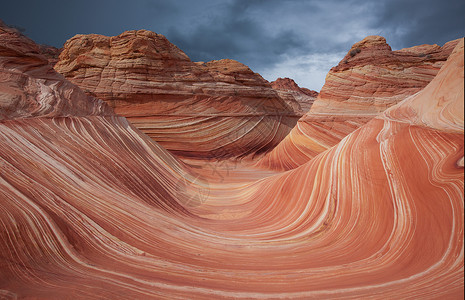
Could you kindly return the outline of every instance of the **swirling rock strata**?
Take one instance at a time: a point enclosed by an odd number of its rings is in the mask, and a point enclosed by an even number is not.
[[[347,54],[336,67],[332,68],[326,78],[325,84],[309,112],[299,119],[297,125],[285,139],[270,153],[259,162],[260,166],[282,170],[288,170],[299,166],[323,151],[335,145],[348,134],[370,120],[381,112],[409,96],[419,92],[433,79],[452,51],[459,40],[449,42],[441,47],[437,45],[423,45],[392,51],[384,38],[379,36],[370,36],[354,44]]]
[[[123,32],[120,36],[110,37],[95,35],[78,35],[66,42],[55,69],[86,92],[106,101],[117,113],[125,117],[138,128],[172,152],[185,157],[205,158],[218,157],[239,157],[264,152],[274,147],[286,136],[302,114],[298,110],[300,105],[294,100],[287,103],[281,99],[266,80],[239,62],[227,59],[208,62],[192,62],[185,53],[171,43],[162,35],[144,30]]]
[[[463,222],[464,172],[457,164],[464,156],[463,110],[456,110],[463,106],[463,42],[461,42],[437,76],[423,91],[392,108],[347,136],[338,144],[296,169],[269,176],[257,169],[238,170],[227,182],[211,184],[131,125],[125,118],[112,115],[104,116],[55,117],[41,116],[31,118],[9,117],[0,122],[0,298],[84,299],[210,299],[214,298],[241,299],[299,298],[304,299],[398,299],[462,299],[464,289]],[[209,185],[210,195],[198,201],[199,197]],[[253,172],[257,173],[258,180],[250,180]],[[53,93],[54,86],[45,93]]]

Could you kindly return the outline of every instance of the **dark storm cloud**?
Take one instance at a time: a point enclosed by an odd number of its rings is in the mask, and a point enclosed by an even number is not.
[[[382,29],[385,33],[391,37],[391,44],[396,48],[407,47],[426,43],[431,44],[437,43],[441,45],[448,41],[465,36],[465,1],[461,0],[400,0],[391,0],[381,2],[377,20],[372,26]]]
[[[77,34],[98,33],[108,35],[116,35],[126,30],[145,28],[152,25],[150,21],[156,19],[160,24],[169,23],[171,17],[178,12],[177,7],[169,1],[143,0],[124,1],[94,0],[44,0],[40,1],[30,0],[16,0],[3,2],[0,12],[0,17],[6,23],[25,28],[25,34],[39,43],[48,44],[60,48],[66,40]]]
[[[184,51],[195,61],[228,58],[236,59],[262,74],[270,81],[279,77],[293,77],[300,85],[315,89],[321,88],[326,72],[339,61],[354,43],[369,35],[383,35],[394,50],[423,43],[440,44],[463,36],[465,31],[465,0],[380,0],[376,1],[356,0],[146,0],[66,0],[16,0],[3,3],[0,12],[0,18],[7,23],[25,28],[25,34],[40,43],[61,47],[66,40],[79,33],[97,33],[112,36],[131,29],[148,29],[162,34]]]
[[[284,53],[302,53],[310,51],[308,39],[297,32],[284,28],[272,32],[266,29],[266,24],[262,17],[258,18],[253,16],[260,8],[269,7],[274,1],[233,1],[217,8],[213,13],[198,16],[203,20],[197,25],[190,29],[175,27],[171,27],[166,34],[168,38],[182,49],[194,60],[207,60],[229,58],[244,61],[252,61],[255,66],[272,63],[276,57]]]

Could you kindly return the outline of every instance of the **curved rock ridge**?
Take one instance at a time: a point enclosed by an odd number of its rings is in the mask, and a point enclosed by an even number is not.
[[[44,117],[2,120],[0,127],[0,298],[77,299],[252,299],[288,298],[301,299],[462,299],[464,292],[464,173],[459,164],[464,154],[463,111],[457,111],[463,104],[463,55],[463,40],[433,81],[419,94],[402,102],[343,138],[341,142],[296,169],[271,175],[263,170],[244,167],[222,182],[208,182],[206,170],[194,170],[179,161],[123,118],[118,116]],[[422,107],[418,102],[427,103],[428,109]]]
[[[394,120],[400,122],[405,122],[414,125],[424,126],[443,131],[458,133],[463,133],[464,129],[464,46],[464,39],[462,39],[454,49],[448,60],[430,84],[418,93],[408,98],[397,105],[390,108],[379,117],[388,120]]]
[[[458,42],[458,39],[447,43],[442,47],[435,45],[422,45],[396,51],[392,51],[390,46],[386,42],[385,38],[378,36],[369,36],[359,42],[354,44],[347,54],[336,67],[332,68],[328,74],[318,100],[313,107],[311,112],[316,114],[369,116],[373,117],[387,108],[420,91],[432,80],[446,60]]]
[[[144,30],[123,32],[120,36],[110,37],[99,35],[77,35],[66,42],[55,69],[86,92],[106,101],[117,113],[125,117],[138,128],[172,152],[184,157],[207,158],[220,157],[239,157],[264,152],[274,147],[286,136],[302,114],[298,112],[299,104],[294,100],[287,103],[281,99],[266,80],[246,66],[236,61],[227,59],[208,62],[192,62],[185,53],[168,41],[163,35]]]
[[[0,65],[0,120],[21,118],[42,117],[106,115],[113,114],[111,109],[102,101],[85,95],[80,89],[66,80],[59,74],[55,72],[42,52],[41,48],[32,41],[15,30],[0,24]]]
[[[309,111],[313,103],[318,96],[318,92],[304,88],[299,87],[295,82],[295,81],[289,78],[279,78],[269,84],[277,91],[279,96],[291,105],[296,102],[300,105],[297,111],[303,115]]]
[[[367,122],[389,107],[420,91],[432,80],[457,44],[459,40],[450,41],[441,47],[437,45],[423,45],[392,51],[385,38],[378,36],[369,36],[359,42],[355,43],[339,64],[331,69],[327,76],[323,87],[308,113],[303,116],[287,137],[257,164],[263,167],[281,170],[293,169],[308,161],[316,155],[338,143],[343,137]]]

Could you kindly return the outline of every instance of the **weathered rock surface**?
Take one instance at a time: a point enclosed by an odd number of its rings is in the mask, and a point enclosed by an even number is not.
[[[59,54],[61,53],[61,49],[59,49],[55,47],[47,45],[43,45],[39,44],[40,53],[46,57],[49,62],[50,65],[53,66],[58,62]]]
[[[284,170],[291,169],[299,166],[323,151],[335,145],[348,134],[370,120],[381,112],[409,96],[419,92],[433,79],[452,51],[459,40],[449,42],[441,47],[437,45],[422,45],[396,51],[392,51],[384,38],[379,36],[369,36],[353,46],[337,66],[332,68],[326,77],[326,81],[318,97],[313,104],[309,112],[298,121],[297,125],[285,139],[259,162],[260,166]]]
[[[44,117],[106,115],[112,114],[112,110],[102,101],[85,95],[80,89],[66,80],[54,71],[46,57],[41,54],[41,47],[15,30],[3,25],[0,28],[0,38],[2,42],[0,46],[0,120],[20,118]]]
[[[139,131],[124,118],[113,115],[84,115],[95,110],[68,108],[67,112],[77,112],[83,116],[61,116],[37,115],[33,118],[6,114],[0,123],[0,297],[8,299],[158,299],[162,298],[203,299],[221,298],[238,299],[300,298],[305,299],[462,299],[464,289],[464,217],[464,173],[460,163],[464,157],[463,112],[463,40],[439,73],[424,90],[391,108],[347,136],[341,142],[298,168],[270,176],[261,170],[248,168],[237,170],[225,182],[207,183],[203,169],[195,172]],[[5,67],[17,65],[16,72],[33,73],[40,78],[53,74],[26,53],[22,57],[18,49]],[[55,91],[58,84],[42,91],[59,97],[54,104],[68,101]],[[4,77],[3,85],[9,86],[20,77]],[[93,100],[81,93],[78,102]],[[1,45],[10,43],[1,39]]]
[[[292,79],[288,78],[279,78],[271,83],[271,86],[277,91],[279,96],[292,106],[296,101],[299,105],[299,109],[295,110],[303,115],[309,111],[313,103],[318,96],[318,92],[304,88],[299,87]]]
[[[424,45],[407,48],[397,51],[392,51],[384,38],[379,36],[370,36],[353,45],[347,54],[337,66],[331,69],[326,78],[325,84],[321,91],[319,99],[312,109],[312,113],[332,115],[344,115],[369,116],[373,117],[387,108],[420,91],[432,80],[446,60],[458,42],[457,40],[447,43],[442,47],[435,45]]]
[[[185,53],[171,43],[162,35],[144,30],[123,32],[120,36],[110,37],[95,35],[76,35],[65,44],[55,69],[86,92],[106,101],[117,113],[125,117],[138,128],[172,152],[185,157],[237,157],[264,152],[274,147],[287,135],[300,116],[295,110],[299,108],[298,103],[285,103],[267,81],[244,65],[229,59],[207,62],[192,62]]]

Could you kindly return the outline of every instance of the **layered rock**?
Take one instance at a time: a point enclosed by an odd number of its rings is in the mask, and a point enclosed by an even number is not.
[[[10,299],[20,298],[75,299],[157,299],[161,298],[200,299],[224,298],[237,299],[263,298],[344,299],[436,298],[457,299],[463,297],[463,229],[464,172],[457,164],[463,157],[463,101],[463,41],[437,76],[423,91],[399,104],[350,134],[337,145],[296,169],[267,177],[261,169],[241,169],[227,182],[211,184],[131,125],[124,117],[93,115],[51,117],[46,114],[34,117],[8,116],[0,121],[0,254],[0,297]],[[24,58],[16,51],[16,58],[9,61],[37,77],[53,75],[24,52]],[[62,95],[54,91],[60,85],[52,85],[44,94]],[[20,77],[10,76],[3,82],[14,82]],[[82,101],[92,100],[81,93]],[[251,173],[256,173],[257,180],[251,180]]]
[[[277,91],[279,96],[291,105],[296,102],[300,105],[297,111],[303,115],[309,111],[313,103],[318,96],[318,92],[304,88],[299,87],[295,82],[295,81],[289,78],[279,78],[271,83],[271,86]]]
[[[278,144],[295,124],[300,115],[295,110],[299,107],[298,103],[287,103],[282,100],[266,80],[239,62],[227,59],[209,62],[192,62],[185,53],[172,44],[162,35],[143,30],[125,32],[119,36],[109,37],[98,35],[78,35],[66,42],[55,69],[86,92],[106,101],[117,113],[125,117],[138,128],[172,152],[185,157],[207,158],[214,157],[237,157],[264,152]]]
[[[61,49],[48,45],[38,45],[40,50],[40,53],[45,56],[48,60],[50,65],[54,66],[58,61],[59,55],[61,53]]]
[[[79,88],[67,81],[53,70],[47,58],[41,53],[41,47],[15,30],[3,25],[0,29],[0,38],[2,42],[0,46],[0,120],[20,118],[43,117],[75,116],[104,115],[112,114],[112,110],[100,100],[85,95]]]
[[[454,48],[458,41],[452,41],[441,47],[437,45],[422,45],[396,51],[392,51],[390,46],[386,42],[385,38],[378,36],[369,36],[359,42],[354,44],[347,54],[336,67],[332,68],[326,78],[325,84],[321,90],[320,97],[310,113],[321,115],[367,116],[374,117],[385,109],[422,90],[435,76]]]
[[[296,126],[286,138],[258,164],[262,166],[282,170],[292,169],[299,166],[323,151],[335,145],[348,134],[370,120],[381,112],[409,96],[419,92],[433,79],[452,51],[458,40],[449,42],[441,47],[437,45],[424,45],[393,51],[384,38],[379,36],[369,36],[353,46],[337,66],[332,68],[326,78],[325,84],[309,112],[300,119]]]

